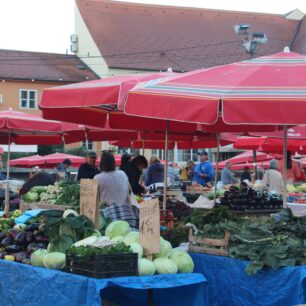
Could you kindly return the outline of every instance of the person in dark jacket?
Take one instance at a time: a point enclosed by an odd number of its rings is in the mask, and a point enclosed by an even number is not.
[[[26,193],[32,188],[36,186],[45,186],[54,185],[56,180],[54,176],[46,172],[37,172],[24,184],[20,191],[21,196],[22,195]]]
[[[97,157],[96,152],[92,151],[88,151],[86,154],[85,160],[86,162],[80,166],[79,170],[78,171],[77,180],[86,179],[93,179],[95,175],[99,174],[100,173],[97,167],[96,166],[96,161]]]
[[[145,192],[145,188],[139,183],[141,174],[142,174],[143,169],[147,168],[148,164],[147,159],[143,156],[139,155],[129,162],[129,163],[126,168],[126,174],[128,177],[132,190],[134,194],[141,194]]]
[[[131,160],[132,156],[131,155],[127,153],[123,153],[121,157],[121,163],[119,169],[125,172],[126,172],[126,167],[127,169],[128,164]]]
[[[152,184],[159,183],[163,183],[164,179],[164,167],[161,163],[157,156],[152,156],[150,160],[150,165],[146,173],[145,178],[145,186],[148,186]]]

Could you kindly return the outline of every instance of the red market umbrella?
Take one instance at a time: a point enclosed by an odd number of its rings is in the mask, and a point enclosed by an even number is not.
[[[9,165],[12,167],[29,168],[31,168],[35,166],[38,166],[38,164],[37,164],[41,157],[40,155],[32,155],[34,156],[29,156],[16,159],[12,160],[9,161]]]
[[[40,107],[43,111],[44,118],[50,118],[58,120],[79,123],[83,124],[86,117],[86,124],[101,127],[105,126],[107,115],[107,110],[113,109],[122,104],[128,91],[134,87],[137,83],[160,78],[170,75],[175,75],[171,71],[164,73],[147,73],[119,76],[74,84],[56,87],[44,90],[42,96]]]
[[[247,151],[242,153],[241,153],[220,163],[220,165],[224,165],[228,162],[231,162],[229,163],[233,164],[249,163],[249,162],[253,163],[254,161],[253,151]],[[266,153],[260,152],[257,153],[256,160],[257,162],[262,161],[270,160],[274,158],[273,156]]]
[[[260,151],[274,153],[281,153],[283,150],[283,139],[278,138],[262,137],[239,137],[234,144],[234,148],[241,149],[259,150]],[[288,139],[287,144],[287,150],[293,152],[305,153],[306,148],[306,140],[304,139],[299,140],[295,139]]]
[[[46,168],[51,168],[55,167],[61,163],[66,159],[70,159],[73,167],[78,167],[83,163],[85,162],[85,158],[83,157],[73,155],[62,153],[56,153],[52,154],[43,156],[39,159],[40,165]]]

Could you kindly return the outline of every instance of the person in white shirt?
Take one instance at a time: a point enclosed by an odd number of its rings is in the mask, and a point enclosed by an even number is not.
[[[128,202],[129,188],[127,175],[121,170],[116,170],[115,158],[111,152],[106,151],[102,153],[100,167],[101,173],[95,176],[94,179],[98,182],[99,188],[100,200],[100,204],[106,205],[119,204],[127,204]]]
[[[267,189],[269,192],[274,191],[280,194],[283,192],[283,183],[282,176],[278,169],[279,169],[279,164],[277,160],[272,160],[271,159],[269,168],[265,173],[261,184],[263,189]]]

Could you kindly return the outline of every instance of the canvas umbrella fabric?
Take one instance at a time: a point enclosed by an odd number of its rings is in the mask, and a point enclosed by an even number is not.
[[[306,55],[290,52],[288,47],[283,52],[269,56],[262,57],[237,63],[215,67],[209,69],[194,71],[181,76],[166,79],[161,82],[143,84],[129,92],[124,108],[126,114],[150,118],[158,118],[166,120],[173,120],[183,122],[195,122],[203,124],[212,125],[221,120],[225,125],[238,125],[242,126],[251,125],[284,125],[284,158],[286,158],[287,125],[301,125],[306,123],[305,113],[306,109]],[[285,166],[283,176],[285,186],[286,172]],[[286,190],[284,196],[284,205],[286,198]]]
[[[41,157],[40,155],[32,155],[34,156],[29,156],[16,159],[12,160],[9,161],[9,165],[12,167],[27,168],[31,168],[35,166],[38,166],[39,162],[39,161]]]

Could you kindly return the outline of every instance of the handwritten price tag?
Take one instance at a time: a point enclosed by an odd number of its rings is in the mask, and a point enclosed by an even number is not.
[[[99,225],[99,206],[98,195],[99,197],[98,189],[98,185],[97,181],[90,179],[81,179],[80,188],[80,211],[81,215],[85,215],[86,216],[92,221],[96,229]]]
[[[156,254],[160,252],[160,218],[159,203],[158,199],[154,199],[143,203],[140,205],[139,218],[140,216],[139,225],[140,239],[140,243],[144,250],[145,255]]]

